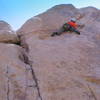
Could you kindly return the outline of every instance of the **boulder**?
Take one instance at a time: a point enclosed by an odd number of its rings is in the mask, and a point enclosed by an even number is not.
[[[8,23],[4,21],[0,21],[0,42],[13,43],[17,43],[19,40],[17,34],[13,31],[11,27]]]

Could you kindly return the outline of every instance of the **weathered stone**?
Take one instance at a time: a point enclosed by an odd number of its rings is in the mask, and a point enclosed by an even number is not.
[[[41,21],[41,30],[37,25],[39,24],[35,22],[33,26],[32,19],[31,19],[23,25],[19,32],[22,31],[23,33],[24,38],[25,42],[29,47],[29,58],[34,62],[32,66],[35,71],[38,80],[41,96],[43,100],[99,100],[100,96],[100,47],[99,43],[100,43],[99,37],[100,29],[100,23],[98,22],[97,22],[96,18],[98,18],[98,14],[99,10],[95,8],[91,7],[89,7],[82,9],[77,9],[71,5],[63,5],[59,6],[56,6],[44,13],[37,16]],[[73,34],[68,33],[63,35],[54,37],[50,37],[50,32],[52,35],[52,31],[54,31],[54,29],[60,28],[61,24],[63,24],[66,19],[66,22],[67,20],[74,16],[78,19],[78,22],[82,23],[86,26],[81,29],[78,30],[82,31],[80,37],[73,33]],[[27,30],[32,24],[33,28],[29,30]]]
[[[98,19],[99,21],[99,10],[92,7],[90,7],[82,9],[78,9],[76,8],[72,5],[57,5],[46,12],[30,19],[17,31],[20,41],[20,46],[16,46],[15,44],[1,44],[0,42],[0,56],[1,54],[0,61],[0,71],[1,75],[0,76],[0,80],[2,80],[0,83],[0,100],[99,100],[100,98],[100,26],[99,28],[100,24],[97,20]],[[84,28],[79,29],[82,35],[78,35],[70,32],[63,34],[60,36],[51,37],[52,32],[60,28],[60,27],[66,20],[66,22],[71,18],[75,16],[78,20],[78,22],[85,24]]]
[[[20,56],[22,56],[23,52],[24,52],[21,47],[17,46],[13,44],[1,44],[0,42],[0,81],[1,79],[0,84],[0,100],[32,100],[32,99],[36,100],[37,95],[37,91],[35,87],[35,83],[32,77],[31,69],[30,68],[29,70],[30,66],[25,64],[21,59],[20,61]]]
[[[18,43],[19,42],[19,38],[18,38],[16,33],[14,32],[9,24],[3,21],[0,21],[0,42],[13,43]]]

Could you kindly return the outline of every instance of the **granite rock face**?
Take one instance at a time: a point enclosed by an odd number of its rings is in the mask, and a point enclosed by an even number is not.
[[[99,23],[100,15],[100,10],[93,7],[90,7],[78,9],[71,5],[67,5],[58,5],[50,9],[43,13],[28,20],[17,32],[18,36],[19,34],[20,45],[12,44],[8,44],[0,43],[0,48],[1,46],[0,53],[1,57],[0,58],[0,73],[2,73],[0,77],[1,80],[0,85],[0,99],[3,100],[99,100],[100,98],[100,21]],[[51,37],[52,32],[58,30],[64,22],[69,20],[73,17],[77,17],[79,23],[85,24],[83,28],[78,28],[82,35],[76,35],[78,34],[68,32],[63,34],[59,36]]]

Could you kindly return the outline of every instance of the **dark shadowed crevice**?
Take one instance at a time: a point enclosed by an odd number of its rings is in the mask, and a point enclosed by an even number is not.
[[[6,70],[7,78],[7,100],[11,100],[9,98],[10,89],[9,84],[9,69],[7,65],[7,72]]]
[[[38,96],[40,99],[41,100],[43,100],[41,94],[39,86],[38,80],[36,76],[35,72],[32,66],[32,61],[30,61],[27,55],[23,52],[23,54],[22,52],[20,57],[19,55],[20,60],[24,62],[25,64],[29,65],[32,76],[33,79],[35,83],[35,87],[37,88]]]
[[[30,65],[32,76],[35,82],[35,86],[37,89],[39,98],[41,99],[39,100],[43,100],[41,95],[39,86],[37,76],[36,78],[35,72],[32,66],[32,64],[30,64]]]
[[[18,35],[19,40],[20,41],[16,44],[22,47],[26,52],[29,52],[29,47],[25,40],[25,36],[21,35]]]
[[[88,83],[87,85],[89,90],[91,94],[94,99],[95,100],[97,100],[96,96],[94,92],[89,85]]]

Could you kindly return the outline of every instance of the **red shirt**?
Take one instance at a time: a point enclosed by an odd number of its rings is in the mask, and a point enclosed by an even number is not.
[[[77,24],[74,22],[70,21],[69,23],[68,21],[68,24],[75,28],[77,28]]]

